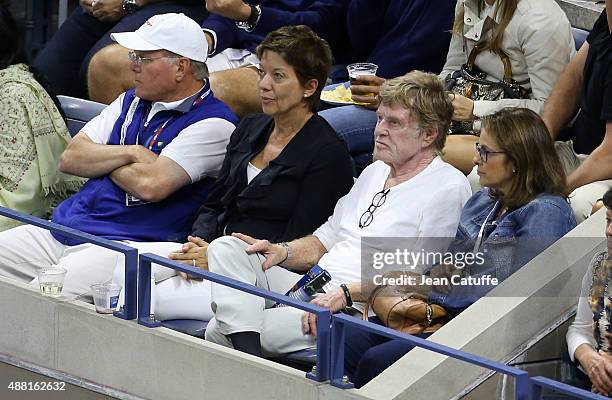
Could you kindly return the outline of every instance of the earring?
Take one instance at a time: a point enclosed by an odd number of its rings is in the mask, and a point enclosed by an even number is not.
[[[512,170],[513,173],[516,173],[516,169],[514,167]]]
[[[305,99],[307,96],[307,95],[305,92],[303,96]]]

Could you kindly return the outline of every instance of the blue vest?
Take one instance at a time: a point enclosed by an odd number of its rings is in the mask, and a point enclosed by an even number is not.
[[[185,186],[162,201],[154,203],[144,203],[132,198],[112,181],[108,175],[90,179],[78,192],[57,206],[53,214],[53,222],[112,240],[155,241],[182,241],[191,232],[191,226],[199,208],[204,201],[214,180],[210,178],[205,178],[195,183]],[[122,111],[112,130],[108,145],[130,145],[139,144],[158,154],[189,125],[208,118],[220,118],[237,125],[238,119],[224,103],[214,97],[207,82],[202,91],[192,98],[193,102],[188,110],[166,110],[157,112],[146,125],[145,121],[153,103],[136,97],[133,89],[126,92],[122,105]],[[75,245],[83,242],[53,233],[57,240],[67,245]]]

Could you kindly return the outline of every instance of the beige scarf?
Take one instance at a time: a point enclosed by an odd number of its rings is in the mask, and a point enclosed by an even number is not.
[[[0,188],[2,192],[0,204],[4,206],[45,218],[49,217],[54,207],[65,198],[79,189],[84,182],[82,178],[61,173],[58,168],[59,157],[71,139],[63,118],[50,97],[34,78],[25,64],[17,64],[0,71]],[[9,227],[3,222],[0,226],[0,230]]]

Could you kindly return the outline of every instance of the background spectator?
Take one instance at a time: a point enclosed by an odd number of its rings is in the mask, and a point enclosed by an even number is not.
[[[375,63],[378,67],[377,76],[363,76],[358,83],[351,86],[351,91],[356,102],[365,103],[366,106],[347,106],[333,108],[320,113],[327,120],[346,143],[352,156],[356,157],[355,164],[357,174],[370,163],[374,137],[373,132],[376,121],[375,110],[378,104],[372,94],[378,92],[377,87],[386,79],[402,75],[413,70],[420,70],[439,73],[443,66],[450,42],[455,0],[430,1],[426,0],[392,0],[388,1],[352,0],[349,6],[347,18],[347,29],[356,60]]]
[[[336,56],[347,42],[344,24],[337,22],[345,19],[347,5],[349,0],[251,0],[252,6],[241,0],[207,0],[206,5],[212,14],[201,22],[209,44],[210,57],[207,62],[211,76],[211,86],[217,96],[229,105],[234,112],[241,117],[257,112],[261,112],[261,105],[257,87],[258,74],[251,68],[239,68],[259,63],[253,51],[269,32],[283,26],[304,24],[308,26],[329,42]],[[125,50],[115,46],[109,46],[93,59],[89,76],[90,98],[106,104],[131,85],[132,78],[125,68]],[[253,19],[248,24],[236,25],[248,19]]]
[[[93,56],[104,47],[113,43],[109,35],[114,32],[134,31],[153,15],[174,12],[183,13],[197,21],[201,21],[207,14],[202,0],[137,0],[133,1],[115,0],[79,0],[80,5],[68,18],[45,46],[34,59],[33,65],[41,71],[49,81],[56,93],[83,98],[87,98],[88,94],[86,86],[89,64]],[[118,92],[106,102],[109,103],[125,90],[133,86],[129,86]],[[129,70],[127,63],[121,65]],[[136,7],[131,6],[127,3],[135,3]]]
[[[571,139],[572,142],[557,142],[559,154],[568,174],[568,189],[573,209],[579,222],[589,217],[593,204],[612,186],[612,67],[612,37],[610,33],[612,25],[612,17],[608,14],[612,8],[612,0],[606,0],[606,6],[580,50],[560,76],[546,105],[543,116],[553,138],[558,138],[562,140]],[[572,120],[572,125],[562,133],[562,131]]]
[[[59,101],[45,90],[45,83],[38,72],[28,67],[23,45],[23,39],[11,15],[6,6],[0,6],[0,205],[6,207],[44,218],[49,218],[55,205],[80,188],[83,179],[60,172],[57,167],[61,154],[70,141],[70,136],[64,120],[61,115]],[[18,221],[2,217],[0,221],[0,231],[20,225]]]
[[[569,328],[567,334],[568,350],[572,361],[577,361],[588,376],[594,392],[607,396],[612,396],[612,334],[610,330],[610,313],[612,309],[612,298],[609,291],[612,286],[612,218],[612,190],[608,190],[603,197],[603,201],[606,208],[606,226],[607,250],[595,255],[584,275],[575,319]]]
[[[559,75],[575,53],[575,44],[567,17],[555,0],[458,0],[457,5],[454,32],[446,63],[440,76],[443,80],[451,73],[460,69],[465,64],[472,49],[479,43],[486,43],[485,49],[476,58],[474,67],[485,73],[487,80],[500,81],[504,76],[504,66],[499,55],[493,51],[502,51],[509,59],[512,72],[512,79],[531,92],[528,99],[503,99],[495,101],[479,100],[475,101],[459,95],[453,97],[454,121],[475,121],[475,130],[479,119],[505,107],[525,107],[542,114],[544,105]],[[445,160],[466,173],[472,171],[472,161],[473,147],[478,138],[471,135],[451,135],[445,149]],[[477,176],[473,172],[469,179],[471,183],[478,182]]]

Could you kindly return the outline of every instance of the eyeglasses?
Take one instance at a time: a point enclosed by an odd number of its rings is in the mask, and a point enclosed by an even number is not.
[[[359,228],[363,228],[368,226],[372,223],[374,215],[374,211],[379,207],[383,205],[386,200],[386,197],[390,190],[391,189],[383,189],[375,194],[370,205],[366,211],[362,214],[359,220]]]
[[[173,58],[181,58],[178,56],[171,56],[149,57],[142,57],[138,55],[135,52],[131,51],[128,54],[129,61],[139,66],[146,64],[158,59],[168,58],[172,59]]]
[[[506,152],[502,151],[492,151],[483,146],[479,143],[475,143],[476,150],[482,162],[485,163],[488,161],[488,156],[491,154],[503,154]]]

